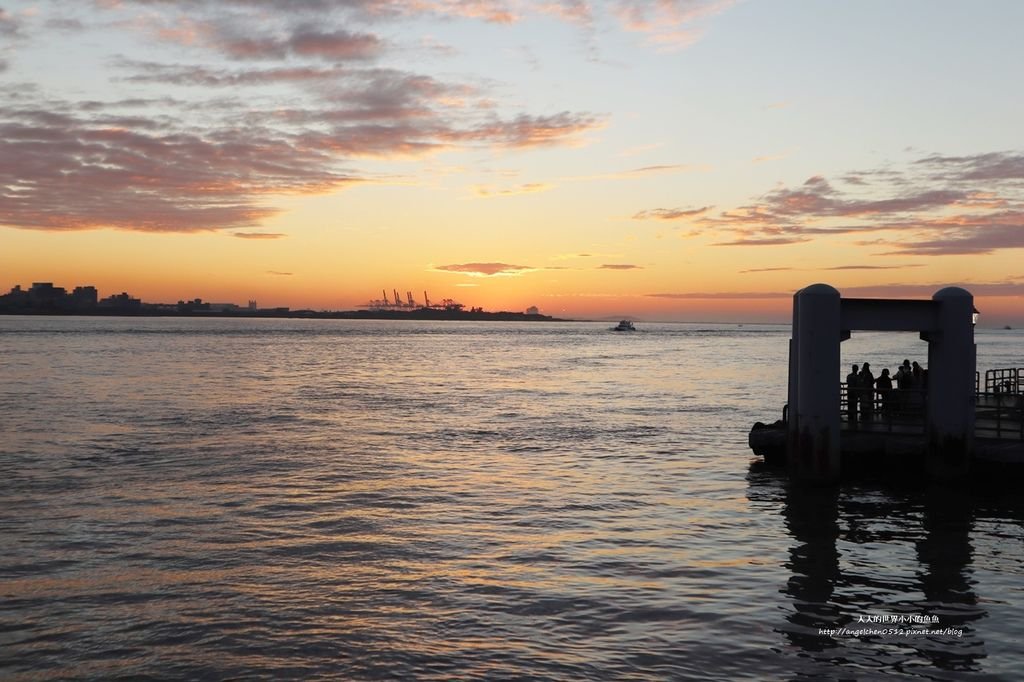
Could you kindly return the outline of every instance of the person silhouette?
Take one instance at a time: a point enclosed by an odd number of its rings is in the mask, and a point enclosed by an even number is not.
[[[874,410],[874,377],[870,370],[870,363],[864,362],[858,378],[858,383],[860,388],[861,408],[860,406],[861,418],[864,421],[872,421]]]
[[[890,372],[888,368],[884,368],[881,373],[880,377],[875,382],[875,386],[880,398],[882,412],[887,416],[891,416],[892,408],[892,381],[890,376]]]
[[[846,387],[847,415],[848,421],[855,424],[857,421],[857,411],[859,399],[859,366],[853,363],[851,373],[846,376]]]

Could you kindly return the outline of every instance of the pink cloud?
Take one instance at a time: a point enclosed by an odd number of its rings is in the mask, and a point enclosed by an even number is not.
[[[661,208],[644,210],[634,214],[633,219],[642,220],[650,219],[665,220],[676,220],[694,218],[704,215],[713,207],[705,206],[694,209],[680,209],[682,208],[670,209]]]
[[[251,232],[234,232],[231,236],[248,240],[274,240],[286,237],[287,235],[283,233]]]
[[[127,0],[122,7],[144,3],[154,10],[136,28],[196,50],[217,49],[238,60],[265,60],[234,68],[113,58],[110,63],[124,82],[190,89],[180,97],[71,101],[47,96],[35,88],[5,89],[0,104],[0,189],[0,215],[5,226],[46,230],[115,229],[176,232],[252,228],[279,212],[272,199],[277,195],[338,191],[365,179],[349,167],[357,159],[371,157],[396,158],[467,147],[530,148],[572,144],[602,123],[589,113],[564,112],[547,115],[523,113],[509,119],[496,114],[480,85],[442,81],[416,72],[357,63],[375,60],[387,45],[377,36],[337,24],[347,11],[371,11],[371,4],[354,1],[348,8],[311,16],[337,5],[306,0],[289,3],[289,13],[261,0],[228,0],[214,8],[206,3]],[[498,5],[483,3],[440,3],[434,9],[503,20]],[[195,88],[214,89],[247,87],[246,95],[199,100]],[[15,32],[13,19],[3,14],[4,32]],[[526,184],[517,191],[541,191],[546,185]],[[257,31],[245,35],[247,25],[265,18]],[[292,88],[286,106],[281,106],[281,88]],[[387,2],[372,9],[387,10]]]
[[[796,244],[811,241],[809,238],[799,237],[765,237],[761,238],[748,237],[730,241],[713,243],[714,246],[772,246]]]
[[[452,141],[471,142],[483,142],[503,147],[523,148],[572,143],[583,133],[600,127],[601,123],[595,116],[587,114],[577,114],[565,111],[554,115],[542,116],[522,114],[511,120],[494,119],[464,131],[452,131],[448,136]]]
[[[285,136],[267,135],[267,131],[211,130],[202,135],[165,129],[155,120],[131,129],[110,127],[87,118],[58,113],[0,107],[0,185],[8,188],[0,196],[0,214],[7,225],[32,229],[73,230],[107,227],[140,231],[197,231],[253,226],[278,211],[259,200],[265,194],[321,192],[349,185],[358,179],[334,171],[319,152],[303,150]]]
[[[487,263],[477,263],[455,264],[438,266],[433,269],[440,271],[459,273],[475,276],[516,275],[536,269],[529,266],[514,265],[497,262],[491,262]]]
[[[634,214],[634,219],[690,219],[697,230],[733,233],[735,238],[716,242],[721,246],[773,246],[800,243],[814,237],[872,233],[880,234],[878,240],[858,243],[888,248],[879,255],[964,255],[989,253],[1004,249],[1024,249],[1024,154],[1001,152],[955,157],[934,155],[914,160],[902,169],[887,167],[843,173],[833,180],[817,174],[795,187],[782,186],[769,191],[748,204],[695,215],[680,209],[647,209]]]

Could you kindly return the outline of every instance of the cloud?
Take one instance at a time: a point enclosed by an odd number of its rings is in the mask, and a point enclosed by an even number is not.
[[[290,56],[320,59],[334,63],[371,60],[381,55],[384,49],[383,41],[374,34],[351,32],[341,28],[329,30],[306,24],[290,29],[283,35],[258,34],[248,30],[240,31],[233,27],[206,23],[205,30],[198,31],[209,45],[234,60],[279,60]],[[193,39],[193,34],[187,32],[182,38],[172,31],[163,34],[170,39],[189,41]]]
[[[965,156],[950,156],[932,155],[916,161],[916,165],[923,167],[940,179],[954,181],[999,181],[1024,179],[1024,153],[1006,152],[992,152]]]
[[[129,127],[111,126],[105,113],[94,118],[61,111],[59,103],[44,110],[0,105],[0,188],[0,215],[5,225],[32,229],[76,230],[108,227],[145,232],[172,231],[189,232],[253,226],[279,211],[263,202],[264,195],[314,193],[340,189],[359,179],[334,170],[330,159],[318,151],[301,147],[293,138],[270,130],[211,128],[200,133],[168,128],[160,119],[141,119]]]
[[[312,67],[306,66],[262,68],[253,68],[233,70],[213,68],[197,65],[183,65],[119,60],[119,66],[132,69],[134,73],[121,78],[124,82],[162,84],[166,85],[218,87],[261,86],[282,83],[303,83],[313,81],[324,82],[344,76],[349,71],[336,67]]]
[[[914,284],[892,283],[873,285],[842,287],[839,291],[843,297],[854,298],[907,298],[930,299],[934,293],[948,286],[961,286],[978,297],[1024,297],[1024,283],[1012,280],[998,282],[922,283]],[[648,297],[679,300],[706,299],[747,300],[792,298],[794,291],[785,292],[692,292],[647,294]]]
[[[648,297],[682,300],[701,299],[766,299],[789,298],[793,297],[793,292],[687,292],[683,293],[655,293],[645,295]]]
[[[613,0],[607,2],[584,0],[347,0],[338,3],[327,0],[289,0],[285,13],[279,0],[224,0],[215,4],[197,0],[98,0],[98,5],[110,11],[127,11],[136,5],[153,11],[178,9],[181,15],[161,29],[163,38],[196,43],[203,38],[202,31],[211,31],[203,22],[220,21],[229,33],[232,28],[244,35],[255,35],[267,19],[276,15],[290,17],[296,22],[321,22],[335,18],[372,25],[402,19],[466,19],[501,25],[511,25],[532,17],[549,17],[578,27],[591,42],[601,18],[607,16],[624,30],[645,35],[650,45],[661,50],[675,50],[694,44],[703,34],[705,21],[733,4],[733,0]],[[262,48],[280,56],[289,52],[291,37],[278,37]],[[243,17],[251,20],[239,24]],[[258,42],[268,41],[263,36]]]
[[[708,167],[700,167],[677,164],[666,164],[662,165],[654,165],[621,171],[617,171],[595,174],[564,177],[563,181],[630,180],[640,179],[652,175],[678,173],[699,170],[704,170]]]
[[[641,175],[658,174],[668,172],[674,172],[686,169],[686,166],[678,165],[652,165],[631,170],[624,173],[626,175]]]
[[[517,195],[530,194],[548,191],[554,186],[544,183],[526,183],[513,188],[503,189],[497,189],[491,186],[478,185],[474,187],[474,191],[477,196],[485,198],[517,196]]]
[[[944,233],[942,237],[931,239],[919,239],[907,242],[887,242],[894,250],[887,254],[928,256],[945,255],[969,255],[986,254],[1005,249],[1024,249],[1024,212],[1001,216],[993,216],[992,222],[979,222],[972,225],[963,225],[958,229],[954,229]]]
[[[285,9],[270,0],[227,0],[221,3],[154,0],[119,0],[96,5],[108,13],[106,20],[83,24],[73,19],[47,28],[71,33],[61,39],[93,40],[114,25],[163,42],[152,49],[108,56],[104,75],[141,93],[137,98],[115,100],[49,95],[40,87],[0,89],[0,223],[11,227],[45,230],[119,229],[152,232],[190,232],[255,228],[278,211],[276,195],[334,192],[371,179],[352,165],[365,158],[397,159],[459,149],[538,149],[580,144],[588,133],[605,125],[602,117],[586,112],[536,113],[517,109],[514,115],[500,115],[485,84],[439,79],[416,71],[379,66],[379,62],[394,46],[375,32],[357,29],[411,14],[455,15],[499,22],[514,19],[509,8],[493,2],[397,2],[295,0]],[[543,191],[549,186],[530,182],[515,188],[492,190],[491,196]],[[9,36],[20,32],[18,19],[0,10],[0,31]],[[231,62],[210,62],[210,51],[230,58]],[[160,97],[146,96],[150,86],[159,86]],[[573,14],[572,2],[562,8]]]
[[[643,267],[638,265],[630,264],[603,264],[597,269],[610,270],[622,270],[643,269]]]
[[[847,265],[822,268],[820,270],[832,271],[855,270],[900,270],[908,268],[922,267],[926,264],[920,263],[913,264],[891,265]]]
[[[294,274],[291,272],[286,272],[270,270],[266,270],[266,274],[277,276],[291,276]]]
[[[81,20],[67,17],[56,17],[45,20],[45,26],[46,28],[64,32],[79,32],[85,30],[86,26]]]
[[[814,174],[799,185],[775,187],[749,203],[712,211],[709,206],[697,216],[684,209],[649,209],[636,212],[634,219],[686,219],[699,233],[714,230],[716,235],[731,233],[733,238],[719,239],[717,246],[777,246],[805,242],[812,238],[878,233],[876,240],[855,242],[859,246],[875,245],[885,249],[876,255],[928,256],[985,254],[1024,246],[1024,153],[1004,151],[962,156],[931,155],[912,159],[902,167],[887,164],[879,168],[852,170],[831,178]]]
[[[234,232],[231,236],[248,240],[273,240],[283,238],[288,235],[281,233],[255,232]]]
[[[451,272],[465,274],[472,276],[514,276],[537,269],[529,266],[514,265],[497,262],[489,263],[474,263],[443,265],[432,268],[437,271]]]
[[[811,238],[797,237],[771,237],[755,238],[749,237],[725,242],[718,242],[711,244],[715,246],[773,246],[795,244],[811,241]]]
[[[789,272],[802,271],[806,272],[823,271],[845,271],[849,270],[864,271],[887,270],[901,270],[909,268],[924,267],[925,263],[910,263],[912,264],[889,265],[847,265],[817,268],[772,267],[747,269],[739,271],[739,274],[743,274],[767,272],[777,272],[784,271]]]
[[[0,8],[0,38],[13,38],[21,36],[21,23],[19,19],[12,15],[2,8]]]
[[[841,288],[841,294],[845,297],[888,298],[913,298],[930,299],[934,293],[947,286],[959,286],[968,290],[976,297],[1024,297],[1024,284],[1010,280],[999,282],[947,282],[914,284],[898,283],[845,287]]]
[[[540,116],[525,114],[521,114],[510,120],[502,120],[496,117],[490,121],[463,131],[450,131],[448,137],[454,142],[482,142],[508,148],[524,148],[575,143],[581,134],[600,127],[604,124],[599,118],[591,114],[581,114],[564,111],[557,114]]]
[[[695,218],[703,215],[713,208],[712,206],[706,206],[694,209],[684,209],[680,208],[670,209],[661,208],[645,210],[634,214],[633,219],[640,220],[656,219],[659,220],[677,220]]]
[[[620,253],[596,253],[587,252],[583,253],[571,253],[552,256],[551,259],[556,261],[589,258],[618,258],[624,255]]]
[[[661,0],[654,2],[647,0],[614,0],[611,5],[612,11],[619,19],[623,27],[628,30],[647,34],[649,43],[664,50],[675,50],[690,46],[702,36],[703,32],[700,22],[724,10],[733,4],[732,0]]]

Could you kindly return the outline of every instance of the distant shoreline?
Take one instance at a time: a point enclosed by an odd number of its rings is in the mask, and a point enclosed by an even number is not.
[[[423,309],[408,311],[374,311],[368,310],[348,311],[282,310],[250,311],[213,311],[133,310],[118,309],[104,310],[52,311],[0,309],[0,315],[13,315],[59,317],[79,316],[88,317],[160,317],[217,318],[310,319],[339,319],[443,321],[513,321],[536,322],[575,322],[579,320],[558,318],[546,315],[504,311],[493,312],[479,311],[460,311]]]

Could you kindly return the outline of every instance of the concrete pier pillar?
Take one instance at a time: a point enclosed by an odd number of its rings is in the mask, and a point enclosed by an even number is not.
[[[794,396],[796,405],[791,404],[787,458],[792,478],[809,482],[826,483],[837,481],[840,473],[840,406],[839,383],[840,379],[841,301],[839,292],[827,284],[814,284],[798,291],[794,296],[793,338],[791,352],[797,361],[790,363],[791,402]]]
[[[929,342],[928,361],[927,466],[929,475],[938,478],[955,478],[968,472],[974,444],[976,350],[974,339],[973,318],[973,296],[966,290],[956,287],[949,287],[936,292],[932,298],[938,303],[936,331],[920,335]]]

